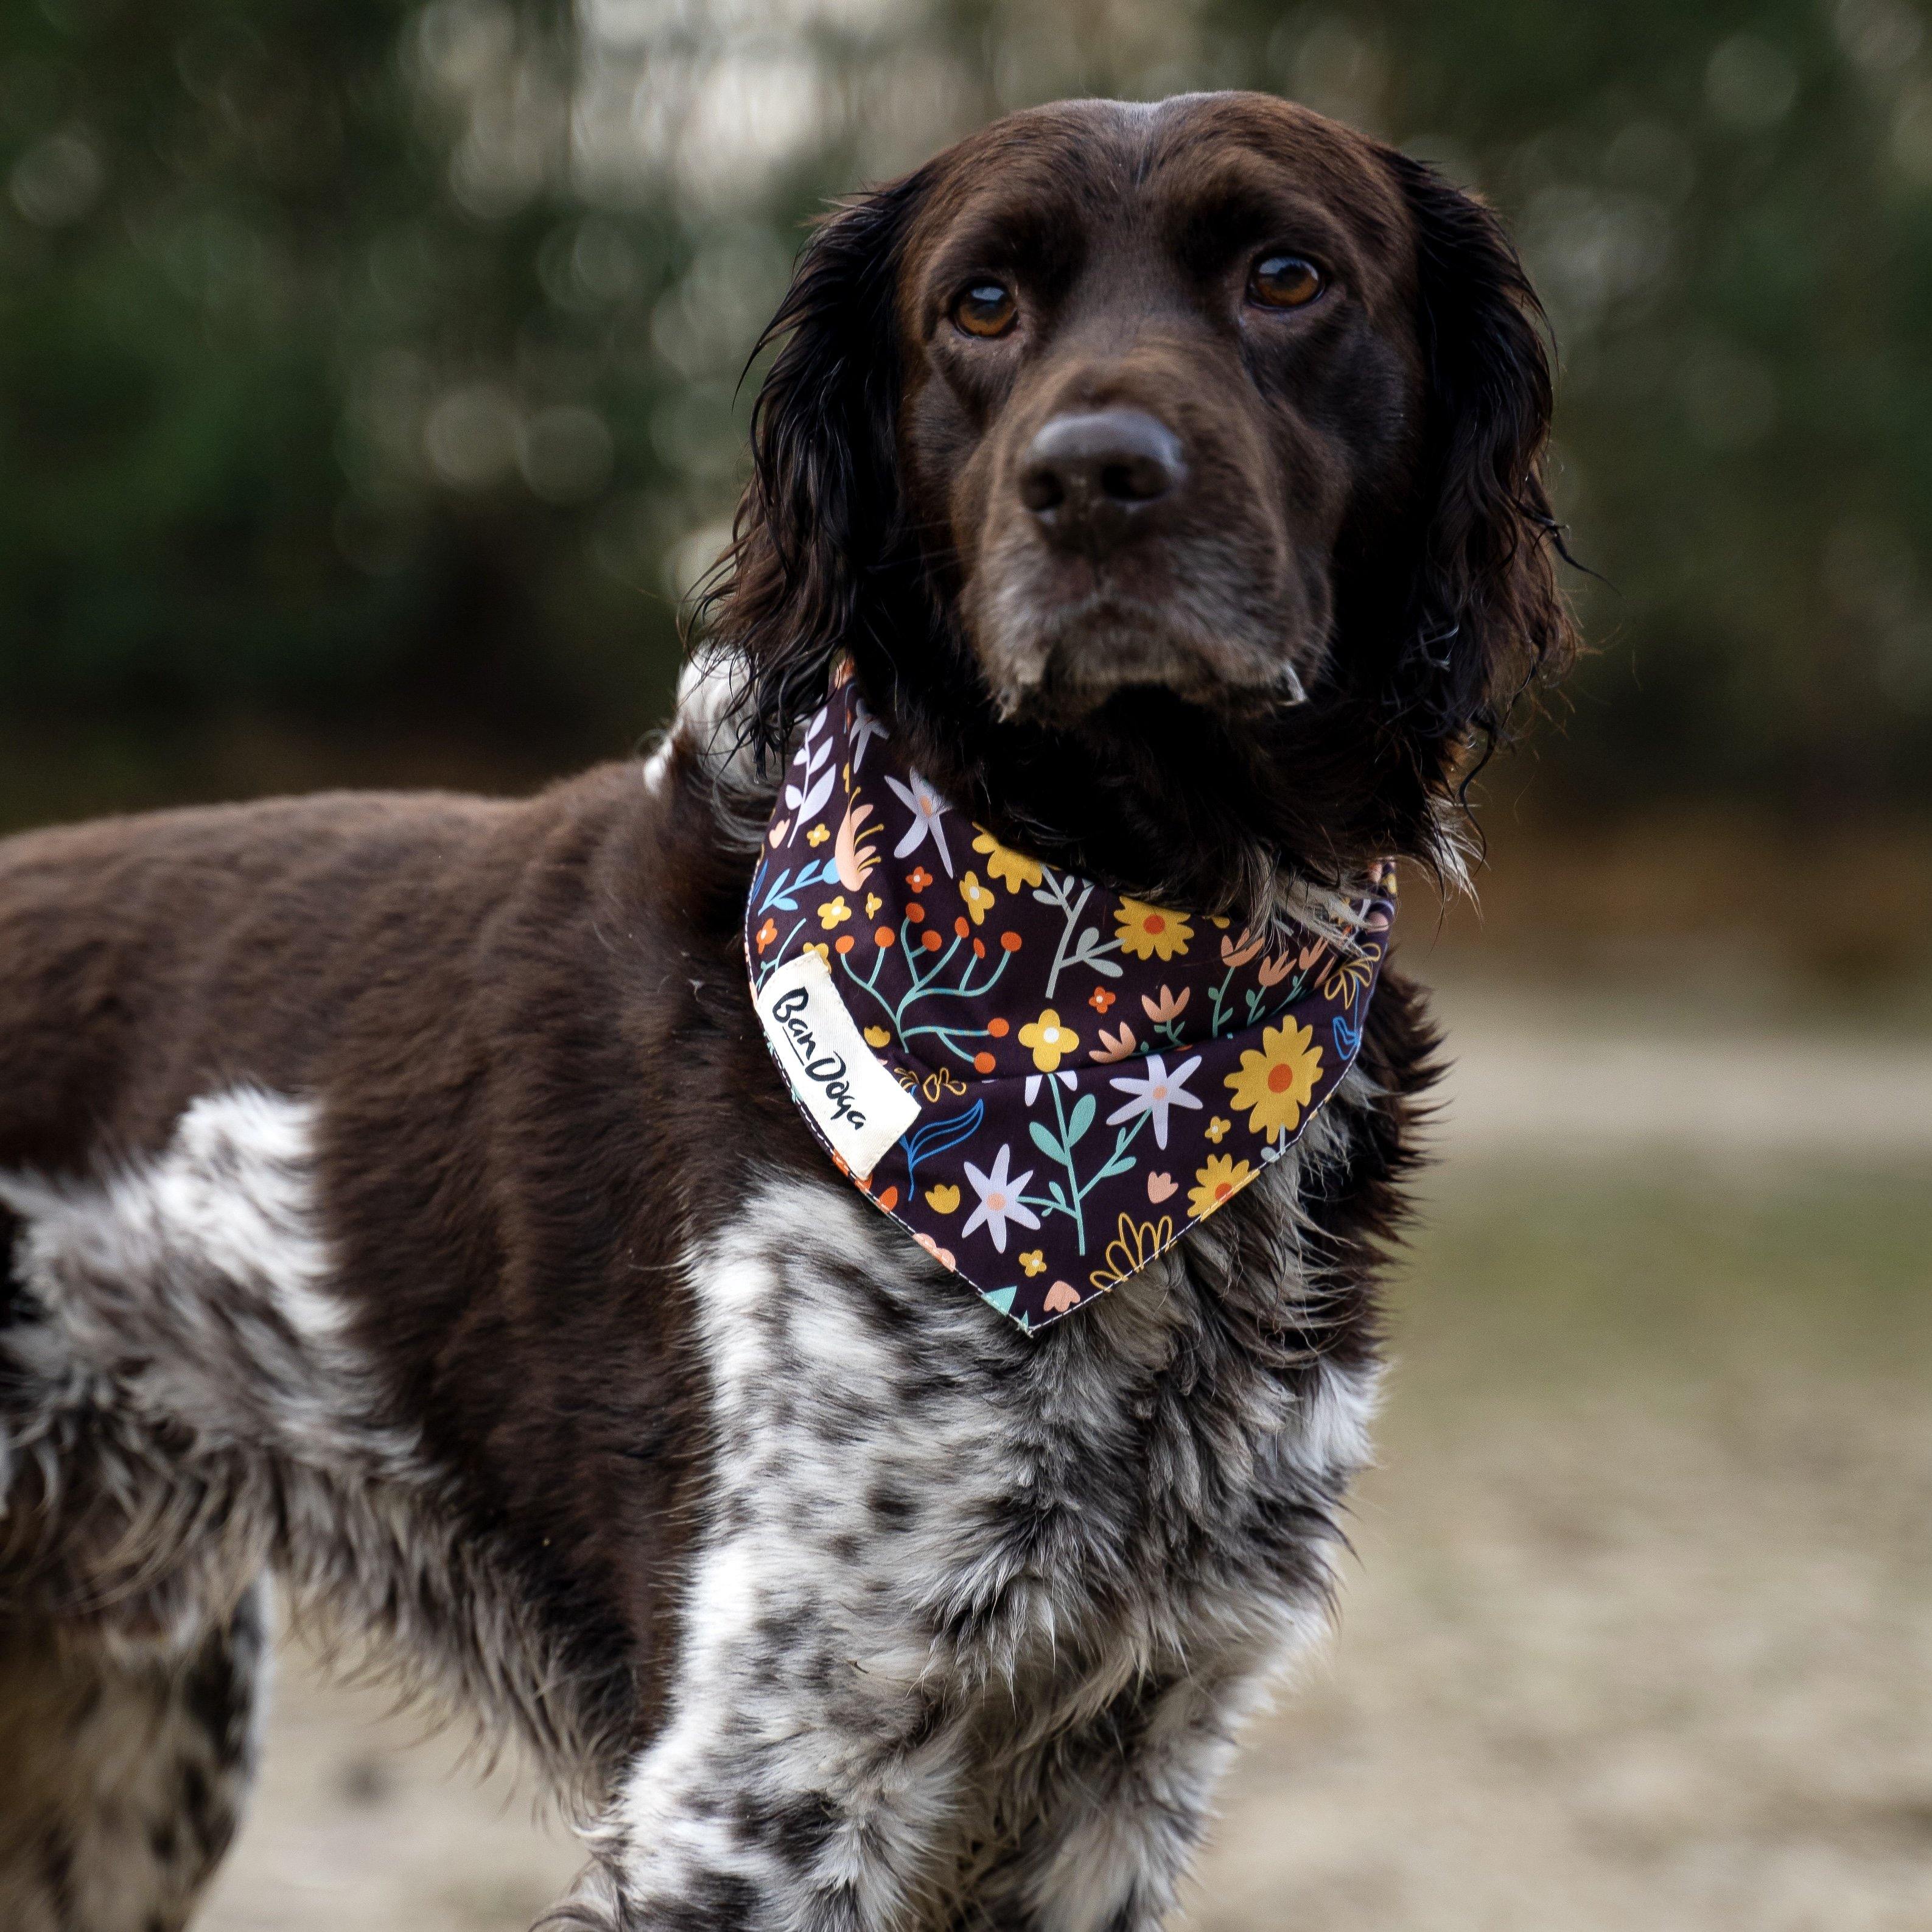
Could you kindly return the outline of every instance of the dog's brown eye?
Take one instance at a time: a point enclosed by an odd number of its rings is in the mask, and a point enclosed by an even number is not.
[[[1321,292],[1324,283],[1319,271],[1308,260],[1298,256],[1285,254],[1266,256],[1256,263],[1250,274],[1248,292],[1250,298],[1262,306],[1279,308],[1295,308],[1306,305]]]
[[[956,300],[952,312],[952,320],[963,332],[976,337],[988,338],[1004,335],[1013,326],[1017,316],[1017,304],[1011,292],[1002,284],[989,281],[971,286]]]

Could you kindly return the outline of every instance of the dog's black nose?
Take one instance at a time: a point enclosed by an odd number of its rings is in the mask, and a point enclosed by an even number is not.
[[[1185,478],[1186,469],[1179,438],[1155,418],[1138,410],[1112,408],[1055,416],[1041,429],[1026,453],[1018,479],[1021,500],[1055,544],[1098,554],[1121,543],[1151,506],[1172,494]]]

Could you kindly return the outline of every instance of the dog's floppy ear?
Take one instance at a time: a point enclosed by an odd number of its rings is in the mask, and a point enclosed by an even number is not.
[[[782,344],[754,406],[752,428],[753,472],[736,514],[732,544],[699,609],[710,635],[744,664],[738,723],[760,752],[782,752],[796,722],[823,700],[832,659],[878,619],[878,593],[903,536],[896,452],[896,407],[901,371],[894,318],[895,295],[909,220],[926,190],[929,170],[842,204],[820,224],[802,252],[789,290],[758,348]]]
[[[1545,490],[1541,469],[1552,412],[1552,378],[1544,314],[1514,247],[1493,212],[1422,164],[1396,155],[1396,170],[1414,218],[1418,247],[1418,325],[1428,388],[1421,556],[1408,618],[1408,634],[1397,672],[1398,702],[1412,722],[1438,742],[1493,743],[1515,699],[1540,673],[1561,668],[1575,647],[1570,620],[1554,572],[1562,542]]]

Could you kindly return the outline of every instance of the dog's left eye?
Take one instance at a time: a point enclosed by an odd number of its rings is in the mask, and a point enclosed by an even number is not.
[[[1296,308],[1306,305],[1320,295],[1324,285],[1320,271],[1306,259],[1291,254],[1270,254],[1258,260],[1250,274],[1248,288],[1249,298],[1262,306],[1276,308]]]
[[[951,312],[952,321],[965,333],[982,339],[1003,336],[1012,328],[1017,318],[1017,303],[1011,291],[999,282],[987,281],[970,286],[956,298]]]

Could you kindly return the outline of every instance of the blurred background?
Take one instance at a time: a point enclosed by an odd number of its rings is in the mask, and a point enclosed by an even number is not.
[[[1288,8],[1252,0],[12,0],[0,32],[0,826],[332,784],[450,783],[512,790],[636,745],[665,714],[682,594],[716,554],[742,470],[746,358],[812,213],[1005,108],[1064,94],[1254,85],[1292,95],[1425,154],[1509,216],[1547,303],[1562,353],[1555,494],[1592,578],[1574,586],[1594,653],[1532,744],[1486,778],[1483,913],[1411,898],[1408,957],[1440,986],[1459,1054],[1421,1222],[1397,1283],[1385,1466],[1366,1487],[1340,1637],[1246,1758],[1192,1910],[1198,1928],[1916,1928],[1932,1917],[1932,34],[1911,0],[1403,0]],[[212,1925],[460,1932],[523,1924],[570,1860],[511,1786],[443,1776],[457,1755],[320,1679],[292,1652],[261,1812],[222,1882]]]

